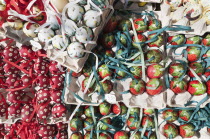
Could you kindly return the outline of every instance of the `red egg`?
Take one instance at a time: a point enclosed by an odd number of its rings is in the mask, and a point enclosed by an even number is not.
[[[13,117],[11,118],[16,118],[20,116],[21,114],[21,105],[16,103],[11,104],[8,108],[8,116]]]
[[[7,48],[6,46],[3,52],[3,58],[9,61],[13,61],[13,62],[18,60],[20,57],[18,49],[18,47],[11,46],[7,46]]]
[[[52,89],[62,89],[63,87],[64,77],[61,75],[55,75],[53,76],[52,76],[50,80],[50,84]]]
[[[48,119],[51,114],[51,109],[52,109],[51,105],[48,104],[47,106],[44,105],[40,106],[40,107],[37,112],[37,118],[40,120],[44,120]]]
[[[33,55],[35,54],[33,50],[32,51],[32,46],[30,46],[22,45],[20,49],[19,48],[19,53],[22,58],[26,59],[30,59],[35,56]]]
[[[36,85],[40,87],[47,87],[48,86],[50,82],[49,81],[49,77],[46,75],[38,75],[35,82],[36,82]]]
[[[55,104],[52,109],[52,114],[53,118],[57,118],[64,117],[66,114],[66,107],[62,104]]]
[[[50,100],[50,91],[49,90],[45,88],[46,89],[41,89],[37,92],[36,97],[37,95],[37,102],[40,103],[44,103]]]
[[[30,120],[34,121],[35,120],[34,116],[32,117],[31,118],[32,115],[30,114],[33,114],[34,108],[32,104],[26,104],[22,107],[21,112],[21,116],[22,120],[26,122],[30,122]]]
[[[60,90],[51,90],[50,93],[51,96],[50,97],[53,103],[61,103],[61,99],[62,91]]]

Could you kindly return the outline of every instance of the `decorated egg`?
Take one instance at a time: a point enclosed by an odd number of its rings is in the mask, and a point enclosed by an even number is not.
[[[70,139],[83,139],[83,137],[81,133],[79,132],[75,132],[71,134]]]
[[[44,13],[42,12],[41,14],[40,12],[45,9],[42,8],[41,10],[41,6],[37,5],[38,4],[34,4],[32,5],[30,11],[31,9],[31,14],[34,15],[38,15],[32,18],[35,19],[33,20],[40,21],[44,19]]]
[[[107,8],[108,8],[109,5],[109,1],[107,0],[90,0],[96,5],[95,7],[93,4],[92,6],[93,10],[94,8],[95,10],[97,5],[98,8],[97,7],[97,11],[99,7],[101,9],[103,10]],[[90,4],[91,4],[91,3],[90,2]]]
[[[145,19],[139,18],[134,20],[134,24],[135,30],[139,33],[141,33],[147,31],[148,25],[146,24],[148,23],[143,20]]]
[[[130,68],[130,72],[133,74],[134,78],[138,79],[142,77],[142,67],[140,66],[134,66]]]
[[[61,99],[62,91],[60,90],[51,90],[50,93],[50,97],[52,102],[56,104],[57,103],[61,103]]]
[[[187,44],[200,44],[202,39],[200,36],[192,36],[194,37],[187,38],[186,43]]]
[[[155,38],[154,38],[156,34],[152,34],[148,36],[148,40],[152,40],[154,41],[148,43],[149,48],[150,47],[161,47],[163,45],[164,39],[163,41],[163,36],[161,35],[159,35]],[[153,40],[153,39],[154,39],[155,40]]]
[[[146,55],[146,59],[147,59],[149,63],[160,63],[162,60],[162,56],[163,56],[161,51],[156,49],[152,49],[152,50],[147,51]]]
[[[127,120],[127,125],[130,130],[136,130],[139,126],[140,124],[138,118],[133,116],[130,116]]]
[[[112,139],[110,135],[107,133],[100,133],[99,135],[99,139]]]
[[[92,118],[90,117],[92,117],[92,113],[91,108],[90,106],[86,106],[85,109],[84,113],[86,117]],[[92,107],[94,111],[95,111],[94,107]]]
[[[40,120],[44,120],[48,119],[51,114],[51,109],[52,109],[51,105],[47,104],[49,105],[41,105],[37,111],[37,118]]]
[[[84,45],[78,42],[72,42],[67,48],[68,55],[72,58],[76,59],[84,57],[84,53],[85,55],[84,51],[85,49]]]
[[[156,19],[154,19],[149,21],[149,26],[148,27],[149,31],[151,31],[159,29],[162,27],[161,23],[162,22]]]
[[[63,131],[67,129],[68,128],[68,124],[67,123],[59,122],[55,124],[57,125],[56,126],[59,131]]]
[[[86,132],[84,136],[84,139],[97,139],[96,134],[94,132],[91,136],[91,132]]]
[[[178,78],[173,78],[170,82],[170,88],[174,93],[179,94],[177,93],[182,93],[186,91],[188,86],[187,87],[187,82],[185,80],[181,80]]]
[[[206,34],[208,35],[202,40],[203,45],[208,46],[209,48],[210,44],[210,34]]]
[[[115,42],[116,44],[115,37],[112,33],[105,33],[107,34],[103,34],[103,36],[102,36],[100,41],[103,47],[107,49],[111,49],[113,46],[114,48]]]
[[[143,113],[147,115],[151,115],[155,113],[155,110],[153,109],[143,109]]]
[[[75,34],[77,27],[75,22],[69,19],[66,19],[64,22],[64,27],[65,33],[69,36],[73,36]]]
[[[101,115],[108,115],[111,111],[111,104],[108,103],[108,102],[104,102],[100,104],[99,107],[99,111]]]
[[[155,123],[153,118],[148,116],[144,116],[142,119],[142,123],[141,124],[143,128],[145,126],[148,128],[154,128],[155,127]],[[146,121],[147,121],[147,125],[146,125]]]
[[[196,132],[194,129],[195,129],[195,126],[193,124],[187,123],[188,124],[181,125],[179,128],[179,132],[181,137],[186,138],[190,138],[194,136]]]
[[[7,76],[5,84],[8,88],[12,88],[19,87],[20,83],[19,85],[20,81],[19,83],[20,78],[19,75],[15,74],[10,74],[12,75],[8,75],[8,78]]]
[[[26,122],[30,122],[31,119],[34,120],[36,119],[32,116],[31,117],[32,112],[33,114],[34,108],[32,104],[24,104],[24,105],[21,110],[21,119]]]
[[[180,118],[185,121],[189,121],[191,116],[193,113],[193,111],[191,110],[180,110],[179,113],[179,118]]]
[[[44,138],[45,137],[54,136],[56,132],[55,126],[53,125],[39,125],[38,132],[37,132],[40,137]]]
[[[172,45],[180,45],[185,43],[185,36],[181,34],[177,35],[168,37],[168,43],[170,43]]]
[[[30,70],[28,69],[31,69],[33,67],[34,63],[34,61],[32,61],[28,62],[28,60],[22,59],[21,61],[20,59],[19,66],[28,71]]]
[[[26,36],[31,37],[33,38],[37,36],[38,32],[35,32],[35,31],[39,26],[39,24],[27,22],[24,24],[23,31],[26,35]]]
[[[94,123],[92,118],[86,118],[84,122],[84,127],[86,131],[91,131],[91,127],[92,128]]]
[[[61,131],[63,132],[58,132],[56,135],[56,139],[68,139],[68,135],[67,131]]]
[[[19,48],[19,53],[21,57],[25,59],[29,59],[33,58],[35,53],[34,52],[32,49],[32,46],[22,45],[20,49]]]
[[[192,46],[188,47],[187,48],[187,58],[189,62],[197,61],[200,57],[201,52],[201,48]]]
[[[9,61],[13,61],[13,62],[17,61],[20,57],[18,49],[18,47],[12,46],[9,46],[5,47],[5,48],[3,52],[3,58]]]
[[[151,64],[153,65],[149,65],[147,68],[147,76],[150,78],[159,78],[163,76],[164,67],[162,65],[158,64]]]
[[[30,87],[32,85],[32,81],[31,77],[27,75],[23,75],[21,78],[21,82],[22,86],[26,86]]]
[[[145,45],[145,43],[147,40],[146,36],[142,35],[143,34],[139,34],[137,35],[138,39],[137,41],[135,38],[135,36],[133,36],[133,39],[132,44],[135,48],[139,48],[141,46]]]
[[[50,61],[49,67],[49,71],[50,73],[55,75],[60,74],[65,71],[65,68],[57,63],[56,61]]]
[[[62,35],[55,35],[52,39],[52,46],[56,49],[61,49],[66,47],[69,43],[69,39],[65,36],[65,37],[64,39]]]
[[[88,66],[84,66],[82,70],[82,72],[85,77],[89,77],[90,76],[92,72],[92,68]]]
[[[203,10],[201,5],[199,4],[194,4],[192,3],[188,5],[184,12],[184,16],[190,21],[194,21],[198,19],[202,16]]]
[[[130,21],[131,20],[121,20],[118,26],[119,30],[124,31],[128,30],[129,31],[131,29],[132,25]]]
[[[206,21],[207,25],[210,25],[210,9],[207,9],[205,12],[204,10],[203,17]],[[210,2],[208,1],[209,2],[209,6],[210,6]]]
[[[160,79],[156,78],[153,78],[149,80],[146,85],[146,92],[150,95],[156,95],[162,92],[163,88],[163,83]]]
[[[203,63],[197,62],[192,62],[194,63],[190,63],[189,67],[199,76],[201,76],[204,72],[204,68],[202,64]],[[193,73],[192,73],[190,69],[188,72],[188,75],[191,77],[195,77]]]
[[[20,74],[21,70],[20,72],[20,69],[17,68],[10,64],[6,63],[3,67],[3,72],[5,72],[5,75],[18,74]]]
[[[96,85],[96,82],[92,83],[91,83],[88,88],[87,91],[88,94],[92,93],[95,89]],[[87,88],[88,80],[89,82],[89,77],[86,77],[82,82],[82,90],[84,93],[86,86]]]
[[[50,81],[50,85],[52,89],[62,89],[63,87],[64,78],[63,75],[55,75],[51,77]]]
[[[105,64],[101,65],[98,69],[99,77],[103,79],[107,77],[107,78],[111,78],[111,76],[113,72],[112,72],[110,68],[109,70],[109,67]]]
[[[178,136],[178,130],[176,126],[176,125],[170,123],[166,123],[163,127],[163,133],[165,137],[170,138],[176,138],[174,137]]]
[[[36,79],[36,82],[35,82],[37,86],[42,87],[40,88],[44,87],[47,87],[49,84],[49,77],[46,75],[38,75]]]
[[[45,28],[41,29],[38,33],[38,37],[39,41],[43,42],[41,43],[46,43],[47,42],[54,37],[55,33],[52,29],[48,28]]]
[[[114,139],[118,139],[122,138],[125,139],[129,139],[129,138],[128,134],[124,131],[117,131],[114,135]]]
[[[37,102],[40,103],[44,103],[50,100],[50,91],[46,88],[38,90],[37,95],[36,93]]]
[[[6,103],[2,102],[0,102],[0,117],[2,117],[6,116],[7,107],[8,107]]]
[[[163,111],[163,113],[162,114],[164,119],[169,122],[173,122],[177,120],[178,118],[178,112],[172,109],[170,109]],[[170,117],[170,118],[169,119],[169,117]]]
[[[99,121],[100,125],[100,128],[98,129],[103,130],[106,131],[104,130],[109,130],[109,126],[107,125],[111,125],[111,119],[109,118],[105,118]]]
[[[67,109],[66,108],[62,103],[58,104],[55,104],[52,108],[52,114],[53,118],[60,118],[66,116]]]
[[[205,94],[207,89],[205,84],[202,82],[197,81],[199,80],[192,80],[194,81],[190,81],[188,87],[188,92],[192,95],[198,96],[201,95]]]
[[[118,22],[117,16],[115,16],[113,15],[109,20],[104,28],[103,32],[104,31],[106,33],[111,33],[112,32],[117,28]]]
[[[90,10],[86,12],[84,16],[84,22],[87,27],[94,28],[100,25],[101,21],[101,17],[98,11],[92,10]]]
[[[127,111],[127,108],[124,103],[121,102],[119,103],[119,106],[115,104],[112,105],[112,112],[116,114],[120,114],[120,115],[123,115],[126,114]],[[119,107],[119,106],[121,106]]]
[[[67,16],[72,20],[76,22],[78,22],[82,20],[84,13],[85,15],[85,11],[84,7],[81,6],[77,4],[72,4],[72,5],[68,7],[67,12]]]
[[[78,41],[82,43],[88,43],[88,41],[92,41],[94,36],[92,29],[88,27],[83,26],[79,28],[76,30],[75,36],[77,40]]]
[[[137,108],[133,107],[135,108],[130,108],[130,113],[128,114],[132,115],[136,116],[134,115],[139,115],[140,111],[140,110],[141,109]]]
[[[73,118],[72,118],[70,122],[70,127],[71,131],[80,131],[78,130],[82,129],[83,125],[83,123],[81,119],[79,118],[75,118],[77,117]]]
[[[177,78],[181,77],[184,73],[185,75],[184,70],[184,65],[180,63],[174,63],[170,65],[169,70],[169,74],[174,77]]]
[[[138,95],[144,93],[145,89],[145,85],[144,81],[140,80],[132,80],[130,83],[130,93],[134,95]]]
[[[105,93],[110,93],[112,90],[113,89],[113,85],[111,81],[110,80],[106,80],[102,82],[101,81],[99,86],[98,84],[97,87],[98,92],[102,91],[101,90],[101,89],[100,85],[101,85]]]
[[[12,119],[12,117],[15,118],[19,117],[21,114],[21,105],[20,104],[16,104],[15,103],[11,104],[8,108],[8,117],[9,115]]]
[[[22,98],[24,94],[24,92],[22,91],[11,91],[13,92],[9,92],[7,95],[7,101],[10,103],[18,103],[16,102],[22,100]]]
[[[48,61],[47,61],[43,59],[39,58],[35,61],[34,66],[34,71],[38,74],[47,74],[49,70],[49,65]]]

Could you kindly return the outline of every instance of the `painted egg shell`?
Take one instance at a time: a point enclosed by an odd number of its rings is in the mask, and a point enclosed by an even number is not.
[[[62,89],[64,81],[64,77],[61,75],[55,75],[53,76],[52,76],[50,80],[50,84],[52,89]]]
[[[57,128],[59,131],[63,131],[67,129],[68,128],[68,124],[67,123],[59,122],[57,123],[56,124]]]
[[[38,36],[38,38],[41,42],[46,43],[48,41],[50,40],[48,39],[54,38],[52,37],[56,34],[55,33],[52,29],[43,28],[43,29],[39,31]]]
[[[39,26],[39,24],[34,23],[30,23],[28,22],[24,24],[23,31],[26,35],[26,36],[34,38],[35,37],[36,37],[38,32],[35,32],[35,31]]]
[[[184,18],[185,16],[188,20],[193,21],[199,19],[201,17],[203,10],[202,11],[202,6],[199,4],[190,4],[186,9],[184,12]]]
[[[100,25],[101,21],[101,16],[100,16],[98,11],[90,10],[86,12],[84,16],[84,19],[85,25],[91,28],[94,28]]]
[[[24,105],[21,110],[21,116],[22,120],[26,122],[30,122],[31,119],[32,121],[36,119],[33,117],[31,117],[32,112],[33,114],[34,108],[32,104],[24,104]]]
[[[30,77],[27,75],[23,75],[21,78],[21,82],[22,86],[29,86],[30,87],[32,83],[32,81],[31,77]]]
[[[20,72],[20,70],[12,65],[11,65],[7,63],[6,63],[3,68],[5,73],[8,75],[15,74],[19,74]]]
[[[33,67],[34,63],[34,61],[30,61],[23,59],[22,59],[19,64],[19,66],[23,68],[24,69],[29,71],[29,69],[31,69]]]
[[[50,91],[49,90],[45,88],[46,89],[42,89],[38,90],[37,95],[37,102],[40,103],[44,103],[50,100]]]
[[[46,75],[39,75],[38,77],[37,75],[36,81],[36,85],[40,87],[47,87],[49,84],[49,77]]]
[[[56,131],[55,126],[53,125],[40,125],[39,127],[38,134],[39,136],[43,138],[43,137],[47,137],[55,135]]]
[[[3,54],[3,58],[10,61],[17,61],[20,57],[18,50],[18,47],[10,46],[8,46],[4,49]]]
[[[49,105],[45,106],[41,106],[38,110],[37,113],[37,118],[41,120],[45,120],[45,119],[49,118],[49,117],[51,114],[51,108],[53,108]]]
[[[7,108],[7,104],[3,102],[0,102],[0,117],[4,117],[6,114]]]
[[[52,46],[57,49],[61,49],[65,47],[69,44],[69,40],[66,36],[65,40],[62,35],[55,35],[52,39]]]
[[[97,6],[92,5],[94,4],[91,5],[93,9],[99,9],[97,8],[96,7],[96,6],[103,10],[107,8],[108,8],[109,5],[109,1],[107,0],[90,0]]]
[[[84,56],[84,52],[82,51],[85,49],[84,45],[78,42],[74,42],[72,43],[67,47],[67,51],[70,57],[75,59],[82,58]]]
[[[60,72],[64,72],[65,68],[57,63],[56,61],[51,61],[49,65],[49,72],[52,74],[56,75],[62,73]]]
[[[8,88],[13,88],[19,86],[19,82],[18,82],[20,79],[19,75],[15,74],[12,74],[8,76],[5,83],[6,84]]]
[[[93,35],[94,37],[92,29],[88,27],[83,26],[83,27],[78,28],[76,31],[76,32],[75,36],[78,41],[82,43],[87,43],[88,41],[92,41],[93,39]]]
[[[51,90],[50,93],[51,96],[50,97],[53,103],[61,103],[61,99],[62,91],[60,90]]]
[[[11,117],[16,118],[14,117],[19,117],[21,113],[21,105],[20,104],[16,104],[15,103],[11,104],[8,108],[8,115]]]
[[[69,36],[73,36],[75,34],[76,30],[77,27],[75,26],[77,26],[75,22],[69,19],[65,19],[67,20],[64,22],[64,27],[65,33]]]
[[[21,57],[25,59],[29,59],[33,57],[34,55],[34,51],[32,50],[32,46],[30,46],[22,45],[20,49],[19,48],[19,53]]]
[[[81,6],[80,6],[77,4],[72,4],[74,5],[69,6],[67,10],[67,16],[72,20],[76,22],[81,21],[84,14],[85,13],[85,9]]]
[[[49,63],[47,61],[43,60],[40,61],[38,60],[37,59],[34,65],[34,71],[38,74],[47,74],[49,70]]]
[[[13,92],[9,92],[7,95],[7,102],[12,103],[16,103],[16,101],[18,101],[22,100],[22,98],[25,93],[22,91],[11,91]]]
[[[52,109],[52,115],[54,118],[58,118],[63,117],[66,115],[66,107],[62,104],[55,104]]]
[[[61,131],[63,132],[58,132],[56,136],[56,139],[68,139],[68,135],[67,131]]]

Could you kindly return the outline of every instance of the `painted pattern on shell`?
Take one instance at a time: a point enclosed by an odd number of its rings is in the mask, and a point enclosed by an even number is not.
[[[79,28],[76,30],[75,36],[77,40],[78,41],[82,43],[87,43],[88,41],[92,41],[94,36],[92,29],[88,27],[83,26]]]
[[[72,20],[76,22],[77,22],[81,21],[85,12],[85,11],[84,7],[81,6],[77,4],[72,4],[74,5],[69,6],[67,10],[67,16]]]
[[[92,10],[90,10],[86,12],[84,16],[84,22],[86,26],[91,28],[95,28],[100,25],[101,21],[101,17],[98,12],[99,11]]]
[[[52,29],[43,28],[43,29],[39,31],[38,36],[38,38],[41,42],[46,43],[52,38],[54,37],[55,33]]]
[[[69,44],[69,40],[66,36],[64,39],[62,35],[55,35],[52,39],[52,46],[57,49],[61,49],[65,47]]]
[[[72,42],[67,48],[68,55],[72,58],[76,59],[81,58],[85,55],[84,54],[83,50],[85,50],[85,49],[84,45],[78,42]]]

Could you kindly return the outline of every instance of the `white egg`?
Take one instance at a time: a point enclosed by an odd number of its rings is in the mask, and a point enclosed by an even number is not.
[[[65,47],[69,44],[69,40],[70,39],[66,38],[64,40],[62,35],[57,35],[53,37],[52,40],[52,46],[57,49],[61,49]]]
[[[72,4],[74,5],[69,6],[67,10],[67,16],[72,20],[76,22],[81,21],[83,16],[85,12],[84,8],[83,7],[78,5],[79,4]]]
[[[85,25],[91,28],[94,28],[100,25],[101,21],[101,16],[100,16],[98,11],[92,10],[90,10],[86,12],[84,16],[84,19]]]
[[[76,30],[76,32],[75,36],[78,41],[82,43],[87,43],[88,41],[92,41],[93,39],[93,31],[88,27],[84,26],[79,28]]]
[[[74,21],[67,19],[64,23],[64,29],[66,34],[70,36],[73,36],[75,34],[76,30],[76,25]]]
[[[37,33],[37,32],[34,31],[39,27],[39,25],[35,23],[33,24],[32,24],[28,22],[24,24],[23,31],[28,37],[34,37],[32,38],[36,37]]]
[[[43,29],[39,31],[38,35],[38,39],[42,42],[44,43],[48,41],[49,39],[54,38],[52,37],[56,34],[55,33],[52,29],[43,28]]]
[[[85,49],[83,44],[82,44],[78,42],[73,42],[67,47],[67,51],[69,56],[70,57],[74,59],[78,59],[83,57],[84,55],[83,49],[84,50]]]

